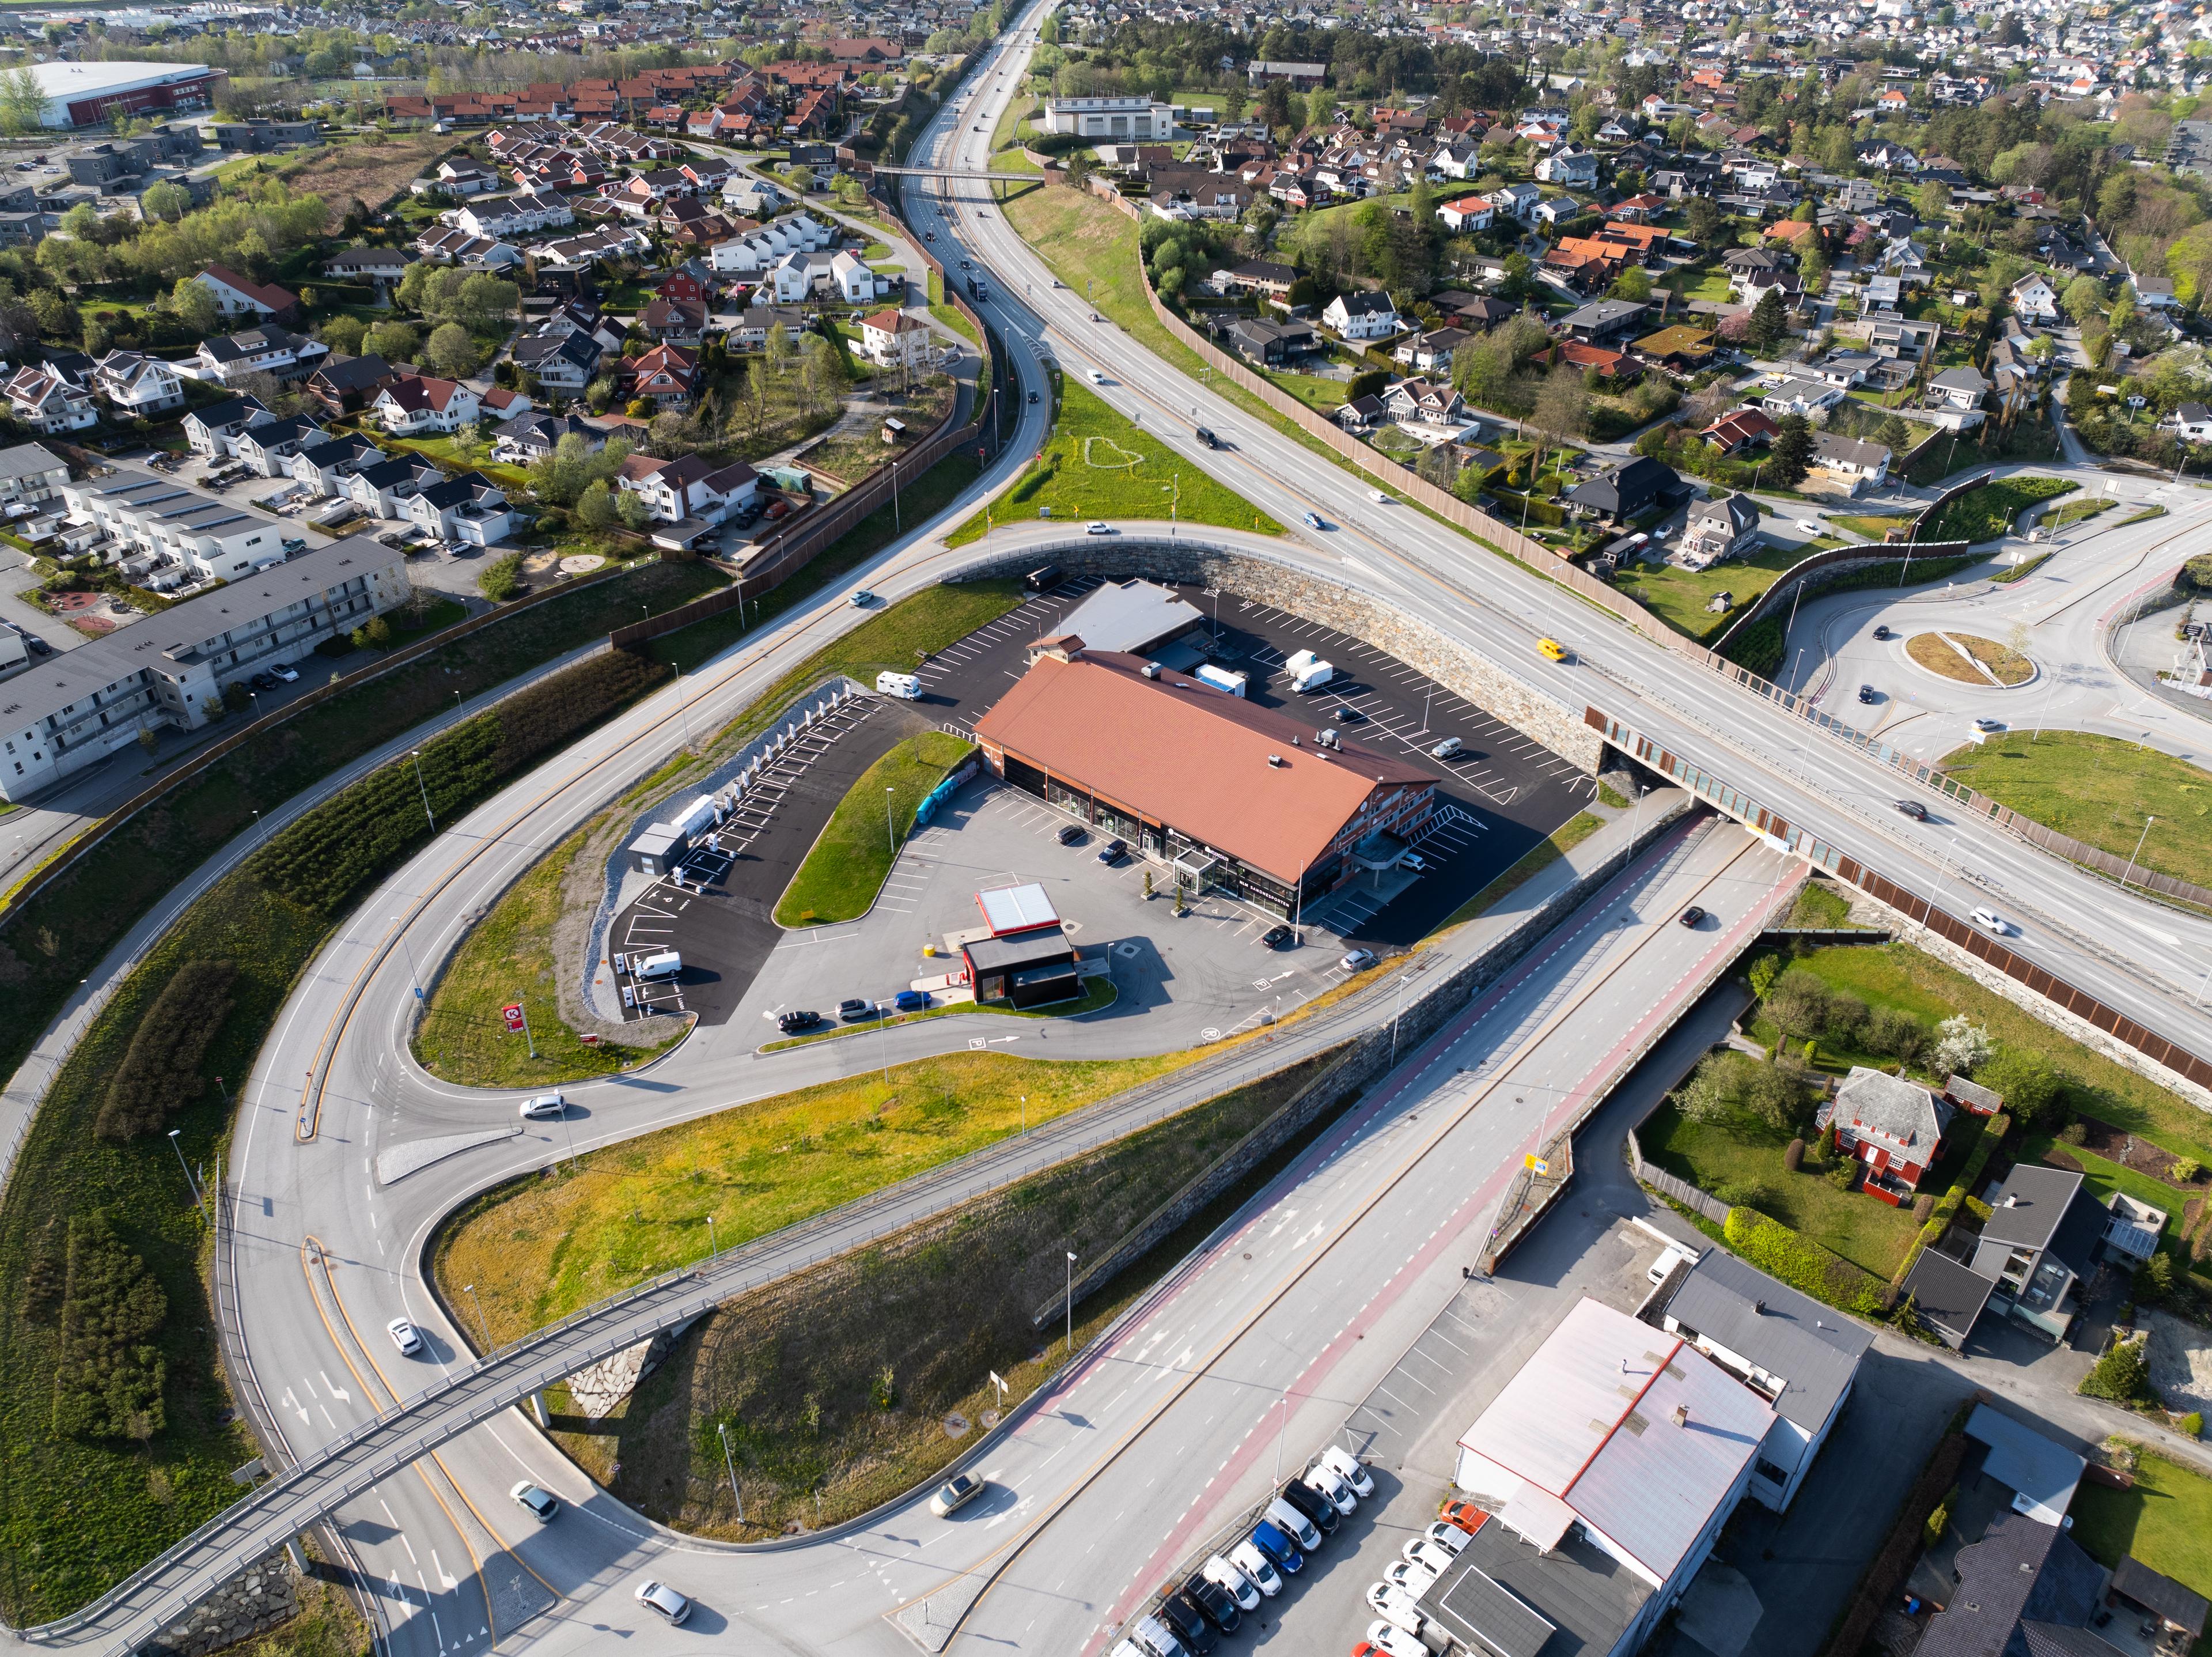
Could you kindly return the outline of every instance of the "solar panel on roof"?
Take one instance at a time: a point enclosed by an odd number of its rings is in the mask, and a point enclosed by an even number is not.
[[[1454,1616],[1502,1657],[1538,1657],[1556,1627],[1481,1569],[1470,1565],[1458,1582],[1445,1594],[1443,1604]]]

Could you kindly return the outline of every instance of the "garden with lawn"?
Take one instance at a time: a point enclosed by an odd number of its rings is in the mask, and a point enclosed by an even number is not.
[[[2078,1487],[2069,1513],[2073,1539],[2098,1563],[2111,1569],[2127,1556],[2199,1593],[2212,1596],[2212,1477],[2140,1447],[2135,1450],[2132,1483],[2124,1489],[2100,1480],[2084,1480]],[[2203,1653],[2212,1642],[2200,1641],[2195,1649]]]
[[[1042,517],[1066,521],[1168,520],[1215,525],[1278,535],[1282,527],[1236,493],[1176,455],[1153,435],[1132,423],[1082,385],[1068,380],[1056,391],[1057,415],[1048,441],[1012,487],[947,538],[948,545],[961,545],[983,538],[989,525]]]
[[[1669,563],[1632,562],[1623,566],[1613,577],[1613,585],[1690,638],[1708,645],[1791,568],[1834,542],[1817,541],[1793,546],[1765,542],[1750,557],[1731,559],[1694,572]],[[1731,594],[1732,605],[1717,614],[1708,608],[1715,595],[1724,591]]]
[[[1978,746],[1967,745],[1946,756],[1941,764],[1947,774],[2038,823],[2124,858],[2139,857],[2143,868],[2212,887],[2212,775],[2192,763],[2124,740],[2090,733],[2009,731]]]

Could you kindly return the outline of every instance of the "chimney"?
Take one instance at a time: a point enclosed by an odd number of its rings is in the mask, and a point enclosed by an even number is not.
[[[1761,1299],[1754,1301],[1754,1312],[1756,1315],[1763,1316],[1765,1311],[1765,1301]]]
[[[1690,1414],[1688,1407],[1685,1404],[1677,1404],[1673,1412],[1673,1421],[1678,1428],[1686,1427]]]

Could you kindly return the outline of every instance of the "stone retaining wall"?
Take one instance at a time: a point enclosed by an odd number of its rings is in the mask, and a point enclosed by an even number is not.
[[[1054,550],[1048,558],[1068,573],[1121,578],[1135,576],[1210,586],[1344,631],[1408,664],[1595,776],[1608,763],[1602,735],[1586,724],[1583,708],[1563,704],[1495,662],[1379,599],[1251,554],[1229,551],[1192,538],[1158,541],[1115,536]],[[1037,567],[1046,556],[1035,550],[981,561],[961,573],[965,577],[1018,575]]]
[[[299,1575],[280,1549],[263,1557],[234,1579],[211,1593],[182,1620],[170,1626],[137,1648],[140,1657],[201,1657],[276,1627],[291,1618],[298,1610]]]

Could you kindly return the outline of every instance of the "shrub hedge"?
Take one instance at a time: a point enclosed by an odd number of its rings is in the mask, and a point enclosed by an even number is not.
[[[1746,1207],[1732,1207],[1723,1231],[1729,1247],[1765,1271],[1816,1299],[1863,1317],[1876,1319],[1884,1315],[1881,1281],[1783,1224]]]
[[[229,989],[236,976],[236,964],[228,960],[198,960],[186,963],[162,990],[133,1036],[112,1080],[96,1119],[95,1130],[103,1138],[122,1142],[163,1128],[172,1112],[202,1093],[204,1084],[198,1065],[231,1008]]]
[[[167,1313],[167,1297],[138,1255],[122,1240],[106,1213],[95,1211],[70,1221],[66,1284],[62,1310],[60,1359],[54,1374],[53,1422],[57,1433],[150,1440],[164,1425],[162,1393],[166,1363],[154,1342]]]

